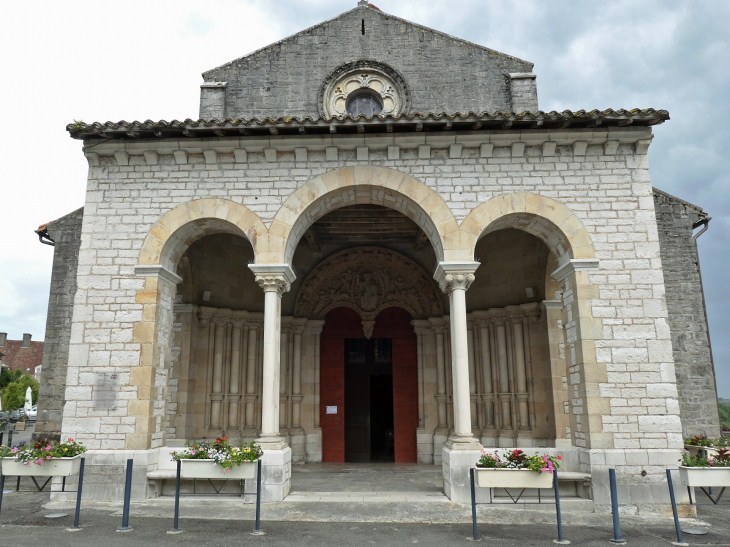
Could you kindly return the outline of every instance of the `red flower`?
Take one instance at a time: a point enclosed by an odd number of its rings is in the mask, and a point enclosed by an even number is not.
[[[226,437],[223,437],[222,440],[225,441],[226,439]]]
[[[557,457],[558,460],[561,460],[562,458],[559,454]]]

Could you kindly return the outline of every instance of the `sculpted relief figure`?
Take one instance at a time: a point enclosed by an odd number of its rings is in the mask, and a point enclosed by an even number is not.
[[[336,253],[318,265],[303,282],[296,299],[295,316],[321,320],[332,309],[342,306],[355,310],[364,321],[373,321],[379,312],[388,307],[395,306],[405,309],[417,319],[443,315],[443,301],[435,283],[418,264],[394,251],[373,247],[358,247]]]

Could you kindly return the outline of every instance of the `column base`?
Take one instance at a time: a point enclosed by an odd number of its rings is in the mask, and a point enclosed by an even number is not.
[[[277,450],[282,450],[289,447],[289,446],[285,438],[278,436],[263,436],[255,440],[256,444],[260,445],[264,452],[268,451]]]
[[[291,464],[292,451],[288,446],[281,449],[268,449],[264,448],[264,454],[262,458],[262,477],[261,486],[262,490],[261,497],[262,502],[270,502],[281,501],[289,494],[291,487]]]
[[[467,503],[471,501],[470,470],[478,461],[482,454],[481,447],[474,438],[474,443],[453,443],[450,439],[442,449],[442,466],[444,482],[444,494],[453,501]]]

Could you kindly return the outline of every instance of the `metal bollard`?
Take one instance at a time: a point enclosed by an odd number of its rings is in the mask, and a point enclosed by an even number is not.
[[[79,524],[80,511],[82,492],[84,474],[85,466],[85,458],[81,458],[79,474],[79,479],[77,489],[77,499],[75,516],[73,530],[80,529]]]
[[[256,517],[255,528],[253,532],[258,535],[263,533],[260,527],[260,514],[261,492],[261,485],[262,465],[260,457],[257,466],[257,481],[256,504]]]
[[[176,489],[175,505],[174,524],[173,529],[167,533],[180,533],[182,530],[178,527],[179,511],[180,478],[181,472],[181,462],[179,459],[177,462]]]
[[[477,519],[476,510],[475,487],[475,479],[474,475],[475,473],[474,468],[470,468],[470,476],[471,498],[472,514],[473,540],[478,541]]]
[[[569,544],[570,542],[564,539],[563,535],[562,524],[562,516],[561,511],[559,489],[558,472],[556,469],[553,473],[554,477],[554,490],[556,506],[556,510],[558,533],[558,540],[552,540],[558,544]]]
[[[688,545],[683,542],[682,533],[679,521],[674,490],[673,489],[673,484],[671,476],[671,469],[666,470],[668,484],[674,519],[677,538],[677,543],[683,545]]]
[[[2,508],[3,492],[4,488],[5,476],[0,471],[0,512]]]
[[[11,429],[9,430],[8,431],[8,446],[11,447],[12,447],[13,430]]]
[[[131,489],[133,465],[133,459],[127,459],[126,477],[123,513],[123,518],[122,525],[116,530],[121,531],[131,531],[133,528],[129,526],[129,514],[131,494]]]
[[[613,539],[608,540],[612,543],[617,544],[624,544],[627,542],[621,536],[619,514],[619,508],[617,492],[616,476],[615,469],[609,469],[610,489],[612,509],[614,533]]]
[[[4,432],[2,431],[0,431],[0,446],[4,445],[3,444]]]

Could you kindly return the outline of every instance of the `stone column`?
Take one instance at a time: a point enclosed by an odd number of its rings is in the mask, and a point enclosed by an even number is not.
[[[467,324],[467,343],[468,351],[469,373],[469,386],[471,409],[471,425],[473,434],[478,427],[477,386],[475,349],[475,345],[473,323],[469,321]]]
[[[446,443],[443,450],[444,492],[453,501],[466,502],[470,500],[469,470],[477,461],[481,453],[481,446],[478,440],[473,437],[471,427],[471,400],[469,380],[469,364],[466,309],[466,292],[475,278],[474,274],[480,263],[475,262],[440,262],[434,275],[442,290],[449,295],[450,309],[453,389],[455,428],[454,434]]]
[[[258,326],[258,322],[249,322],[248,333],[246,376],[246,397],[245,424],[247,428],[254,428],[255,424],[254,420],[255,416],[256,388],[256,358],[257,352]]]
[[[304,329],[304,325],[296,325],[291,328],[293,335],[292,375],[292,413],[291,424],[292,428],[301,429],[301,402],[302,398],[301,389],[301,361],[302,339],[302,333]]]
[[[479,319],[480,346],[481,352],[482,374],[483,381],[482,400],[484,407],[484,417],[485,421],[482,433],[484,443],[496,443],[496,438],[494,408],[494,399],[492,369],[489,324],[488,319]]]
[[[414,331],[417,337],[417,362],[418,394],[419,428],[423,428],[425,424],[424,403],[424,380],[425,352],[424,348],[425,340],[425,335],[430,327],[430,322],[423,320],[414,320],[410,322],[414,327]]]
[[[225,337],[228,319],[222,317],[214,319],[215,323],[214,354],[212,384],[210,424],[211,429],[220,429],[221,425],[221,405],[223,397],[223,364]]]
[[[320,428],[320,346],[321,342],[320,338],[324,325],[324,321],[310,321],[310,332],[312,335],[314,376],[313,380],[314,384],[314,403],[313,407],[314,419],[314,428]]]
[[[524,339],[523,318],[522,314],[510,313],[510,320],[512,324],[515,361],[516,389],[516,397],[518,406],[519,428],[523,430],[530,428],[529,421],[527,383]]]
[[[280,327],[280,364],[279,387],[279,402],[277,407],[279,428],[283,431],[287,426],[287,385],[288,363],[290,358],[289,349],[289,325]]]
[[[438,428],[441,432],[445,432],[448,428],[446,406],[446,392],[445,365],[444,322],[442,318],[433,318],[429,319],[432,325],[431,329],[435,332],[436,348],[437,390],[436,396],[438,408]]]
[[[264,291],[264,326],[261,435],[257,442],[262,446],[264,453],[262,460],[262,498],[266,501],[281,501],[288,495],[291,484],[291,449],[280,435],[278,418],[280,377],[280,358],[281,296],[290,289],[295,276],[291,266],[287,264],[252,264],[248,267],[255,273],[257,283]]]
[[[239,402],[241,397],[240,392],[240,374],[241,352],[241,333],[242,321],[239,319],[233,321],[232,338],[231,361],[231,368],[229,376],[230,380],[229,385],[229,401],[228,426],[232,428],[238,427]]]
[[[509,379],[506,334],[505,326],[501,321],[495,325],[497,358],[499,366],[499,397],[501,409],[500,422],[500,429],[507,430],[511,430],[512,426],[511,417],[511,396]]]

